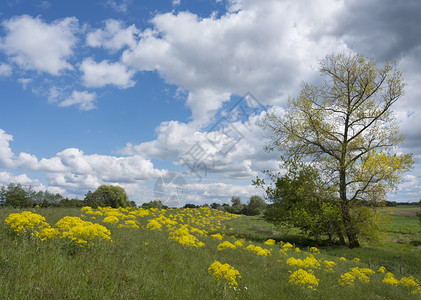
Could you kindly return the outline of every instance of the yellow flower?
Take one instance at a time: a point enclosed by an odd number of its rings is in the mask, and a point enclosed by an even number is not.
[[[265,241],[264,244],[267,245],[274,245],[276,241],[273,239],[269,239]]]
[[[381,266],[377,271],[377,273],[382,274],[384,274],[386,270],[387,269],[383,266]]]
[[[223,236],[219,233],[215,234],[212,234],[211,237],[213,237],[217,239],[222,240],[223,238]]]
[[[38,214],[28,211],[24,211],[20,213],[12,213],[6,218],[4,222],[18,235],[22,235],[29,234],[32,236],[38,236],[43,228],[48,228],[51,226],[46,222],[44,217]]]
[[[339,283],[343,286],[347,286],[345,285],[353,286],[356,279],[358,279],[363,283],[369,283],[370,281],[369,277],[367,277],[376,273],[372,270],[368,268],[362,268],[356,267],[351,269],[351,271],[344,274],[340,276]]]
[[[233,267],[228,264],[222,264],[218,261],[216,261],[208,268],[208,272],[211,273],[216,280],[223,280],[227,282],[230,288],[233,287],[238,287],[237,278],[241,278],[239,271],[237,270]]]
[[[359,262],[362,261],[358,258],[353,258],[353,261],[355,262]]]
[[[316,253],[320,253],[319,249],[315,247],[312,247],[308,250],[311,252]]]
[[[315,290],[319,283],[319,281],[314,275],[312,272],[306,272],[308,271],[302,269],[298,269],[298,270],[292,273],[289,278],[288,284],[293,284]]]
[[[386,273],[384,279],[383,278],[382,282],[388,285],[396,286],[399,285],[400,282],[397,280],[391,272],[387,272],[389,273]]]
[[[119,221],[119,219],[117,217],[113,216],[108,216],[104,218],[103,221],[105,223],[112,223],[110,224],[118,223]]]
[[[228,249],[236,249],[236,246],[229,242],[229,241],[225,241],[221,243],[217,246],[218,251],[219,250],[220,251]]]

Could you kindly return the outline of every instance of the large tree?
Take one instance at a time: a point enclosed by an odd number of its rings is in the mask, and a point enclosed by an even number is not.
[[[376,202],[385,200],[388,192],[396,189],[402,178],[401,174],[410,170],[413,164],[412,154],[396,154],[393,150],[403,141],[391,107],[403,94],[404,82],[395,62],[387,62],[379,67],[374,60],[358,55],[328,55],[319,62],[318,69],[325,80],[318,87],[304,82],[298,98],[290,98],[288,107],[284,110],[273,109],[268,112],[261,125],[269,134],[272,143],[266,149],[282,151],[282,158],[302,160],[317,167],[326,181],[336,189],[341,216],[342,227],[348,240],[350,247],[358,247],[362,228],[357,223],[360,216],[356,208],[364,202]]]

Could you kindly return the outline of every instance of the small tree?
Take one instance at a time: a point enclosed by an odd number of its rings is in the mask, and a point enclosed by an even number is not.
[[[314,86],[304,83],[300,94],[297,98],[289,100],[289,105],[285,111],[269,111],[261,126],[269,133],[272,143],[266,148],[270,151],[276,149],[282,152],[283,157],[306,160],[316,166],[326,181],[336,189],[340,207],[341,225],[351,247],[359,247],[359,237],[364,229],[357,223],[359,219],[353,213],[362,201],[375,202],[387,200],[387,192],[395,190],[402,179],[401,174],[411,169],[413,162],[412,154],[400,155],[392,153],[396,146],[403,141],[393,114],[391,107],[403,94],[404,85],[402,75],[397,69],[396,63],[387,63],[379,68],[373,59],[367,59],[359,55],[329,55],[317,67],[326,80],[321,86]]]
[[[121,207],[125,207],[129,206],[128,198],[126,193],[124,189],[120,186],[106,185],[101,185],[98,189],[93,192],[89,191],[86,195],[84,201],[85,205],[90,206],[95,208],[99,206],[109,206],[115,208]]]
[[[258,215],[264,212],[267,206],[265,202],[260,196],[254,195],[250,197],[247,207],[247,215]]]

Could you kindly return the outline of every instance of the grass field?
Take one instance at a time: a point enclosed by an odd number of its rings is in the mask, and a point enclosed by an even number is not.
[[[91,246],[85,244],[77,245],[70,239],[57,236],[42,241],[29,233],[17,236],[4,221],[12,213],[19,213],[23,211],[0,208],[0,299],[288,299],[421,299],[421,288],[417,289],[417,280],[400,280],[412,276],[421,280],[421,227],[415,214],[418,208],[398,207],[383,210],[391,219],[384,232],[384,241],[380,243],[365,243],[358,249],[324,246],[311,239],[300,237],[298,230],[277,229],[258,217],[238,217],[209,209],[181,209],[161,211],[147,210],[99,210],[82,212],[78,209],[32,209],[34,213],[44,216],[47,222],[54,228],[56,223],[65,216],[80,216],[84,220],[103,225],[109,230],[112,241],[93,238]],[[215,261],[231,265],[239,274],[219,272],[226,277],[213,276],[213,271],[209,272],[209,268]],[[223,242],[229,242],[237,247],[218,250]],[[341,276],[348,279],[354,275],[354,284],[341,283]],[[117,217],[117,223],[103,222],[110,214]],[[358,271],[370,266],[375,274],[365,274]],[[299,274],[298,270],[305,271],[307,275],[294,280],[293,274]],[[396,281],[384,280],[387,272],[393,273]],[[279,241],[291,243],[301,250],[290,249]],[[382,265],[388,270],[384,274],[376,273]],[[315,245],[321,253],[307,252]],[[272,238],[276,244],[263,243]],[[325,261],[333,262],[330,268]],[[91,242],[85,234],[84,239]],[[134,226],[120,227],[125,224]],[[361,261],[352,261],[355,257]]]

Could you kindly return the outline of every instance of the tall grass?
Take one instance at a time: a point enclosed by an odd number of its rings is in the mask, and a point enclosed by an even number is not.
[[[4,225],[4,220],[13,210],[0,208],[0,299],[289,299],[305,299],[309,298],[324,299],[416,299],[417,297],[400,287],[392,287],[382,283],[382,275],[376,273],[369,284],[356,283],[354,287],[343,287],[338,284],[338,278],[352,267],[359,266],[364,268],[366,258],[370,258],[374,266],[376,261],[373,256],[380,255],[387,262],[405,263],[405,271],[409,272],[410,263],[403,260],[404,253],[400,249],[391,249],[389,253],[380,251],[378,247],[373,251],[366,247],[353,251],[338,247],[315,255],[318,260],[335,260],[337,264],[333,273],[326,273],[322,269],[314,271],[320,283],[316,291],[288,283],[291,269],[278,251],[283,247],[277,244],[270,246],[262,244],[267,238],[294,238],[294,232],[284,235],[257,217],[243,217],[223,222],[221,226],[215,230],[226,234],[224,239],[233,243],[238,239],[230,235],[236,234],[244,236],[255,245],[271,250],[272,256],[259,256],[252,252],[240,249],[217,250],[217,246],[221,241],[210,236],[200,236],[199,239],[205,243],[204,247],[196,248],[183,246],[176,242],[168,239],[168,232],[153,230],[130,228],[120,228],[115,224],[106,224],[111,231],[112,242],[99,242],[93,247],[71,249],[69,245],[59,240],[51,240],[43,242],[32,238],[17,237]],[[208,268],[215,260],[229,264],[239,270],[241,278],[236,289],[230,288],[221,281],[216,281],[208,272]],[[79,216],[82,211],[74,209],[47,208],[35,210],[51,224],[68,215]],[[307,255],[306,251],[295,253],[291,251],[288,255],[304,259]],[[150,217],[138,217],[139,224],[145,228]],[[360,257],[362,261],[358,264],[349,260],[355,257]],[[338,257],[346,255],[348,262],[339,261]],[[168,216],[182,210],[164,212]],[[419,260],[414,253],[408,256]],[[396,277],[400,274],[394,268]],[[99,216],[96,221],[102,224]],[[393,270],[394,266],[385,266]],[[304,241],[310,245],[311,240]],[[300,239],[296,237],[297,245]]]

